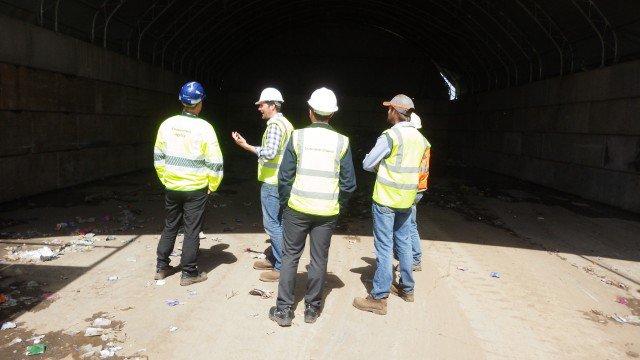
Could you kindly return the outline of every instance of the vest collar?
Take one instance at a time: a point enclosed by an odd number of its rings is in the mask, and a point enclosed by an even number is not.
[[[185,116],[196,118],[198,117],[197,115],[186,111],[182,111],[182,115]]]

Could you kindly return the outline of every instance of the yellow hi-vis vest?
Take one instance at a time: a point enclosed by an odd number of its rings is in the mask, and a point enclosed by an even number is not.
[[[185,115],[178,115],[167,119],[160,126],[154,148],[154,166],[161,182],[168,190],[185,191],[199,190],[206,187],[213,192],[218,188],[223,176],[223,160],[221,150],[213,127],[203,119]]]
[[[407,209],[413,205],[418,187],[420,167],[421,161],[426,149],[429,145],[427,140],[413,126],[395,126],[383,132],[392,140],[392,148],[390,154],[382,160],[378,169],[376,182],[374,187],[373,200],[380,205],[398,209]]]
[[[340,161],[348,148],[349,138],[329,129],[318,127],[313,127],[293,131],[291,139],[293,148],[297,156],[297,164],[296,173],[288,203],[290,208],[303,213],[322,216],[331,216],[339,214],[339,183]]]
[[[267,129],[270,125],[274,124],[279,127],[282,135],[279,148],[278,147],[276,155],[272,160],[261,158],[258,160],[258,180],[270,184],[278,184],[278,172],[286,145],[294,129],[291,123],[281,114],[278,114],[267,121]],[[266,146],[267,142],[267,131],[265,130],[262,139],[262,147]]]

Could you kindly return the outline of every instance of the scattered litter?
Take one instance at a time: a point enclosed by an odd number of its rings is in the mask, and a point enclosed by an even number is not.
[[[132,257],[130,257],[126,259],[126,261],[131,262],[135,262],[137,261],[136,258]]]
[[[188,295],[192,296],[196,296],[198,295],[197,291],[193,290],[189,290],[191,291],[188,291]]]
[[[207,236],[202,232],[200,232],[199,235],[199,239],[201,239],[202,240],[207,238]]]
[[[100,318],[96,318],[92,323],[92,326],[97,327],[102,327],[111,325],[111,320],[109,319],[98,317]]]
[[[266,255],[263,253],[259,253],[261,254],[256,254],[252,256],[252,258],[257,259],[266,259]]]
[[[102,350],[102,346],[100,345],[94,347],[90,344],[86,344],[78,348],[78,350],[81,354],[80,358],[83,359],[88,359],[92,357],[97,353],[98,353]]]
[[[248,315],[251,317],[256,318],[260,315],[257,313],[252,313]]]
[[[467,271],[468,269],[467,267],[457,266],[457,269],[461,271]]]
[[[178,327],[174,326],[172,326],[169,328],[169,332],[174,332],[178,330]]]
[[[41,341],[45,336],[46,335],[41,335],[37,336],[27,339],[27,341],[33,341],[33,344],[39,344]]]
[[[128,244],[134,241],[133,237],[132,239],[124,240],[121,242],[124,244]]]
[[[100,357],[102,358],[106,358],[115,356],[115,353],[123,348],[119,346],[112,346],[102,350],[100,352]]]
[[[212,239],[212,241],[221,242],[222,240],[222,238],[218,237],[216,237]]]
[[[180,257],[181,255],[174,251],[170,254],[170,257]]]
[[[231,293],[226,295],[227,300],[228,300],[233,297],[239,294],[238,293],[238,292],[234,290],[232,290]]]
[[[47,300],[51,301],[55,300],[59,298],[59,295],[56,293],[49,292],[45,292],[40,297],[42,301],[47,301]]]
[[[43,354],[44,353],[46,349],[46,345],[44,344],[38,344],[36,345],[28,346],[27,349],[26,355],[30,356],[35,355]]]
[[[0,329],[1,330],[5,330],[9,329],[16,328],[16,323],[12,322],[6,322],[4,323],[3,323]]]
[[[8,302],[8,298],[5,294],[1,293],[0,294],[0,304],[5,303],[7,300]]]
[[[497,272],[491,272],[490,276],[494,278],[501,278],[501,275]]]
[[[13,252],[6,257],[10,260],[21,260],[29,262],[42,261],[49,261],[54,259],[58,257],[58,253],[53,252],[49,247],[43,247],[37,250],[25,251],[21,251]]]
[[[105,240],[108,241],[116,240],[117,238],[116,236],[110,235],[108,236],[107,236]]]
[[[119,276],[115,275],[110,275],[112,276],[108,276],[107,280],[110,281],[115,281],[119,279]]]
[[[89,337],[98,336],[102,335],[105,329],[93,327],[88,327],[85,332],[84,335],[85,337]]]
[[[616,302],[624,305],[628,305],[628,300],[622,297],[617,297]]]
[[[254,250],[253,250],[250,248],[246,248],[242,251],[247,252],[259,254],[263,253],[262,252]]]
[[[254,288],[248,293],[251,295],[259,296],[264,299],[271,298],[273,297],[273,291],[264,290],[262,289]]]
[[[162,279],[163,280],[156,280],[156,284],[157,286],[161,286],[166,284],[166,280]]]
[[[166,304],[171,307],[178,305],[183,305],[187,303],[181,302],[177,299],[172,299],[174,300],[166,300]]]
[[[19,343],[23,342],[21,338],[14,338],[9,344],[9,346]]]

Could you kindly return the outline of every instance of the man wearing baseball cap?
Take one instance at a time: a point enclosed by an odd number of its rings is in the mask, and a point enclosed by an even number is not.
[[[414,103],[408,96],[401,94],[382,104],[387,107],[387,121],[393,126],[384,131],[377,140],[376,144],[363,161],[364,170],[377,173],[373,194],[372,212],[374,241],[376,257],[376,270],[373,281],[373,288],[366,298],[355,297],[353,304],[358,309],[381,315],[387,314],[387,298],[390,291],[407,302],[414,302],[414,283],[412,271],[412,248],[410,236],[411,232],[411,208],[414,203],[418,189],[420,164],[428,144],[426,140],[410,122],[410,117],[414,110]],[[400,271],[400,280],[398,284],[393,284],[393,258],[394,240],[396,245]]]

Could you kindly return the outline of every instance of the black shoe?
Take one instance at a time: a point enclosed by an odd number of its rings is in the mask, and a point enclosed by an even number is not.
[[[306,304],[305,307],[304,317],[304,321],[307,323],[314,323],[317,319],[319,316],[319,309],[315,307],[310,304]]]
[[[207,280],[207,276],[206,272],[200,272],[199,274],[194,276],[187,274],[183,273],[181,277],[180,284],[182,286],[187,286]]]
[[[154,278],[154,280],[161,280],[172,274],[175,270],[176,269],[172,266],[168,266],[164,268],[156,268],[156,272]]]
[[[269,318],[274,321],[280,326],[285,327],[291,326],[292,322],[293,314],[292,310],[289,308],[279,310],[276,305],[270,308],[269,314]]]

